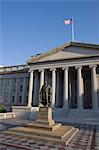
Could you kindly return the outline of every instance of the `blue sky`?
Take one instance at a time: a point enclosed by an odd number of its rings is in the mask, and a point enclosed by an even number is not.
[[[24,64],[28,58],[32,55],[34,55],[37,53],[41,53],[46,51],[63,44],[67,42],[71,41],[71,25],[67,25],[66,27],[63,22],[66,17],[67,18],[73,17],[74,18],[75,28],[75,41],[80,42],[92,43],[99,44],[99,1],[97,0],[89,1],[74,1],[76,0],[70,1],[63,1],[59,0],[55,1],[47,1],[19,0],[11,0],[13,1],[7,0],[2,0],[0,3],[1,16],[0,17],[0,35],[1,35],[0,39],[1,43],[0,50],[0,65],[13,65]]]

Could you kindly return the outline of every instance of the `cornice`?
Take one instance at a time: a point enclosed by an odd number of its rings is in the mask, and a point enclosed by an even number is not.
[[[28,65],[30,62],[30,64],[41,59],[56,53],[61,51],[66,48],[72,46],[77,47],[81,47],[86,48],[95,49],[99,50],[99,45],[93,44],[82,43],[76,42],[68,42],[70,43],[65,43],[65,44],[55,48],[51,50],[46,52],[39,55],[33,56],[28,60],[27,61]]]
[[[24,72],[26,72],[29,68],[29,66],[27,65],[19,65],[17,66],[12,66],[0,67],[0,74],[4,73],[4,74],[8,73],[6,74],[21,72],[19,73]]]

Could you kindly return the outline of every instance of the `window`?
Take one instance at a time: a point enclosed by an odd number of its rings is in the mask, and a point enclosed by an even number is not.
[[[20,96],[19,98],[19,102],[20,104],[22,100],[22,96]]]
[[[23,78],[21,76],[20,80],[21,84],[23,82]]]
[[[24,86],[20,85],[20,91],[22,92],[23,87]]]
[[[13,92],[15,92],[15,86],[13,86]]]
[[[28,103],[28,96],[26,96],[26,106]]]
[[[9,101],[5,100],[5,104],[6,103]]]
[[[16,77],[14,80],[14,83],[16,83]]]
[[[15,98],[15,96],[12,97],[12,102],[14,102]]]
[[[7,81],[7,85],[9,85],[10,81],[8,79]]]

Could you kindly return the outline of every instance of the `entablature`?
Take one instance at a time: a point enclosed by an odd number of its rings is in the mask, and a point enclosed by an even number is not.
[[[89,58],[91,59],[87,58],[89,59],[84,58],[86,59],[82,59],[68,60],[69,61],[65,60],[61,61],[56,61],[43,63],[39,63],[31,65],[30,68],[32,70],[48,69],[59,68],[74,67],[76,67],[80,65],[81,66],[97,65],[99,65],[99,57],[95,58]]]
[[[12,66],[0,67],[0,74],[3,74],[17,72],[27,72],[29,68],[29,65],[19,65],[17,66]]]

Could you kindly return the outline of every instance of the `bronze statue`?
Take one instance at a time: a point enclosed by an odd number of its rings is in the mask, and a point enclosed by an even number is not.
[[[45,106],[51,106],[51,97],[52,93],[51,86],[49,84],[47,87],[47,84],[44,84],[41,89],[40,94],[40,100],[42,105]]]

